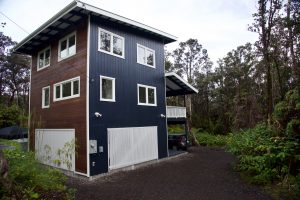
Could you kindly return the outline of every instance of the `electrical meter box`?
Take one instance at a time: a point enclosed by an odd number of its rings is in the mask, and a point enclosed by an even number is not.
[[[94,154],[97,153],[97,140],[90,140],[89,143],[90,143],[89,152],[90,154]]]

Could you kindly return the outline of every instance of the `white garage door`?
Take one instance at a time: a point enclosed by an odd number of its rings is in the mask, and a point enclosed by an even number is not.
[[[140,163],[151,160],[158,159],[158,153],[157,130],[157,126],[152,126],[150,127],[141,127],[119,128],[114,128],[108,129],[108,134],[109,156],[109,169],[115,169]]]
[[[74,171],[75,169],[75,129],[35,129],[35,147],[36,157],[41,163],[52,166],[60,168],[67,170]]]

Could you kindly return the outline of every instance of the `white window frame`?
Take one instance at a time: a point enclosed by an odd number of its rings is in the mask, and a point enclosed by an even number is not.
[[[48,47],[44,49],[39,52],[38,51],[37,60],[37,71],[39,71],[46,68],[50,66],[51,60],[51,48],[49,45]],[[45,65],[45,58],[46,54],[45,53],[47,50],[50,50],[49,60],[49,64],[47,65]],[[42,53],[44,53],[43,63],[43,66],[41,67],[39,67],[39,61],[41,52]]]
[[[56,82],[53,86],[53,100],[54,102],[63,100],[70,99],[78,97],[80,97],[80,76],[70,79],[57,83]],[[68,82],[71,82],[71,96],[65,97],[61,96],[63,95],[63,89],[62,85]],[[78,94],[73,94],[74,91],[73,90],[75,80],[76,82],[78,79]],[[60,97],[58,98],[56,98],[56,86],[60,86]]]
[[[137,84],[137,97],[138,105],[149,106],[157,106],[157,100],[156,87],[145,85],[141,84]],[[139,96],[139,88],[142,87],[146,88],[146,103],[140,103]],[[149,101],[148,90],[148,88],[153,89],[154,89],[154,104],[151,104],[147,101]]]
[[[77,36],[76,31],[75,31],[71,33],[59,40],[58,45],[58,62],[68,58],[74,55],[76,55],[77,41]],[[61,58],[60,56],[61,50],[61,42],[65,40],[67,40],[67,52],[68,52],[66,57]],[[69,38],[73,36],[74,34],[75,36],[75,52],[73,54],[69,54]]]
[[[49,108],[50,106],[50,98],[51,100],[50,94],[50,86],[45,86],[47,87],[43,87],[42,90],[42,108]],[[46,89],[49,89],[48,92],[49,90],[49,105],[46,106],[45,103],[45,93]]]
[[[156,68],[155,50],[152,49],[137,43],[137,63],[143,65],[153,68]],[[139,62],[139,47],[144,49],[144,54],[146,57],[146,52],[149,51],[151,51],[153,54],[153,66],[146,63],[148,62],[145,60],[145,58],[143,63]]]
[[[101,76],[100,74],[100,101],[115,102],[115,78],[105,76]],[[102,79],[111,80],[112,80],[112,99],[107,99],[102,97]]]
[[[98,51],[111,55],[121,58],[125,59],[125,38],[121,36],[106,30],[99,27],[98,28]],[[110,52],[106,51],[101,49],[100,46],[101,41],[100,36],[101,32],[103,32],[107,33],[111,35],[110,44]],[[123,45],[122,52],[123,52],[122,56],[113,53],[113,36],[121,38],[123,42],[123,43],[122,47]]]

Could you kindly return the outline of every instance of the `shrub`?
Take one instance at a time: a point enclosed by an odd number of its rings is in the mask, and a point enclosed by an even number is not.
[[[2,104],[0,104],[0,128],[10,126],[17,124],[18,124],[19,120],[17,116],[19,116],[21,112],[20,108],[16,105],[11,105],[13,106],[8,107]]]
[[[8,177],[5,179],[1,179],[2,189],[0,192],[0,196],[2,196],[2,199],[8,199],[12,198],[19,199],[51,199],[56,196],[59,196],[63,199],[68,199],[72,196],[71,192],[65,186],[66,178],[61,172],[56,169],[52,168],[39,164],[36,160],[33,152],[23,152],[20,147],[18,143],[8,142],[1,140],[0,142],[4,142],[9,145],[13,145],[16,149],[8,149],[4,150],[4,155],[8,162],[9,166]]]
[[[195,134],[198,141],[200,145],[211,146],[217,146],[221,147],[226,145],[227,141],[227,140],[226,136],[222,135],[213,135],[206,132],[203,132],[197,131]]]
[[[274,136],[274,131],[263,124],[259,124],[253,129],[246,130],[236,134],[230,134],[227,141],[227,150],[238,156],[239,160],[238,169],[248,176],[251,181],[256,183],[263,184],[274,182],[283,182],[287,180],[287,177],[295,177],[299,176],[299,166],[296,164],[300,162],[300,157],[299,153],[300,147],[298,142],[292,138],[276,136]],[[297,185],[293,188],[299,187],[297,181],[291,181],[287,184],[292,184]],[[288,180],[297,180],[292,178]]]

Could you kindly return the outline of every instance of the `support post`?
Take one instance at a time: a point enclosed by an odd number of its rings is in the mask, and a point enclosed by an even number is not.
[[[187,117],[186,117],[184,125],[185,126],[185,130],[186,144],[186,150],[188,147],[188,141],[187,143],[188,139],[188,130],[187,121]],[[184,107],[186,107],[186,95],[182,96],[184,97]]]

